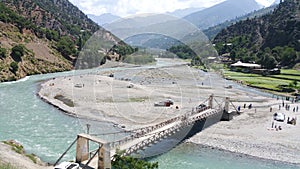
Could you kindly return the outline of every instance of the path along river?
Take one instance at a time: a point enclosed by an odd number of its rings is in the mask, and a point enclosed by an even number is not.
[[[54,77],[74,75],[74,72],[65,72],[52,74],[38,75],[25,78],[16,82],[0,83],[0,140],[5,140],[14,139],[23,145],[28,153],[33,153],[39,156],[42,160],[50,163],[54,163],[60,155],[74,140],[77,134],[85,132],[87,123],[92,124],[91,132],[113,132],[119,130],[110,123],[96,122],[85,120],[81,120],[66,115],[62,112],[42,101],[36,94],[39,89],[39,84],[43,81]],[[264,169],[299,168],[291,164],[287,164],[279,162],[260,159],[209,148],[205,148],[199,145],[188,143],[183,143],[170,152],[150,160],[153,161],[158,161],[161,169],[180,169],[184,168],[197,169],[246,169],[255,168]],[[66,156],[65,160],[74,159],[74,155],[75,149],[73,148],[70,153]],[[244,89],[248,91],[253,89]]]

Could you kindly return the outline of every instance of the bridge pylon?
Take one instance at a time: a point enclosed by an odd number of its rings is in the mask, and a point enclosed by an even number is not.
[[[230,98],[228,97],[225,98],[225,103],[223,112],[222,119],[221,120],[225,121],[229,121],[233,119],[233,114],[229,112]]]
[[[213,108],[213,101],[214,95],[212,93],[209,97],[208,102],[208,106],[211,108]]]
[[[79,134],[77,137],[76,157],[76,162],[85,166],[88,166],[89,164],[93,159],[98,157],[96,166],[98,167],[94,169],[111,169],[111,162],[110,147],[109,143],[108,143],[105,141],[87,134]],[[90,155],[89,148],[89,140],[98,144],[98,148],[91,157]]]

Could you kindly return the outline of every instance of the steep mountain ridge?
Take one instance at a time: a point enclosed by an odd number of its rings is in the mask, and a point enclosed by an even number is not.
[[[176,10],[172,12],[167,12],[166,14],[174,16],[180,18],[182,18],[190,14],[201,11],[201,10],[205,9],[205,7],[201,7],[195,8],[197,7],[190,7],[192,8],[180,9]]]
[[[92,21],[76,7],[67,0],[2,0],[0,3],[0,27],[1,31],[0,36],[1,41],[0,46],[0,81],[9,81],[19,79],[27,75],[53,72],[71,70],[77,59],[79,53],[88,39],[97,31],[99,36],[110,41],[118,42],[117,38]],[[97,51],[101,50],[103,53],[108,51],[108,49],[97,49]],[[101,57],[98,54],[94,57]],[[105,59],[102,55],[101,59]]]
[[[223,2],[214,6],[203,10],[198,12],[193,13],[183,18],[194,24],[201,29],[207,29],[207,28],[218,24],[227,21],[225,20],[230,20],[239,16],[241,16],[253,11],[261,8],[261,6],[254,0],[227,0]]]
[[[84,30],[91,34],[93,32],[97,31],[100,27],[91,20],[82,12],[78,8],[72,4],[67,0],[55,0],[51,1],[47,0],[1,0],[5,5],[14,11],[21,16],[22,16],[39,27],[41,27],[57,31],[62,35],[67,34],[74,35],[80,35],[80,31]]]

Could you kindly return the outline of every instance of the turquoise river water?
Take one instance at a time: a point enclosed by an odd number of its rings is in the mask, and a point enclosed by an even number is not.
[[[81,120],[66,115],[62,112],[42,101],[36,94],[39,89],[39,84],[44,80],[55,77],[62,76],[72,75],[73,72],[60,73],[31,76],[16,82],[0,83],[0,140],[6,140],[13,139],[21,143],[25,148],[28,153],[33,153],[39,156],[42,160],[53,164],[64,151],[74,140],[77,134],[86,131],[85,124],[88,123],[92,124],[92,129],[99,133],[103,132],[116,131],[112,124],[108,123],[97,123],[89,121]],[[185,168],[194,169],[248,169],[252,168],[261,169],[295,169],[300,167],[292,164],[260,159],[204,147],[189,143],[183,143],[171,151],[155,158],[150,161],[158,161],[161,169],[181,169]],[[75,149],[73,148],[70,153],[66,156],[66,160],[74,159],[74,155]]]

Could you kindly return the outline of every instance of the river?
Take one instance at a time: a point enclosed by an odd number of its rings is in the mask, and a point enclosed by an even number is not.
[[[33,153],[40,157],[45,162],[54,163],[58,158],[74,140],[77,134],[86,131],[86,123],[92,124],[91,132],[110,132],[119,131],[110,123],[98,123],[86,120],[80,120],[77,118],[66,115],[64,113],[42,101],[36,94],[39,89],[39,84],[43,81],[55,77],[72,75],[75,72],[64,72],[60,73],[30,76],[16,82],[0,83],[0,140],[6,140],[13,139],[19,142],[24,146],[27,153]],[[216,168],[221,169],[242,169],[254,168],[267,169],[290,169],[299,168],[299,166],[273,161],[260,159],[209,148],[207,148],[189,143],[183,143],[167,153],[150,160],[153,161],[158,161],[161,169],[180,169],[184,168],[197,169],[212,169]],[[73,148],[64,160],[74,159],[75,148]]]

